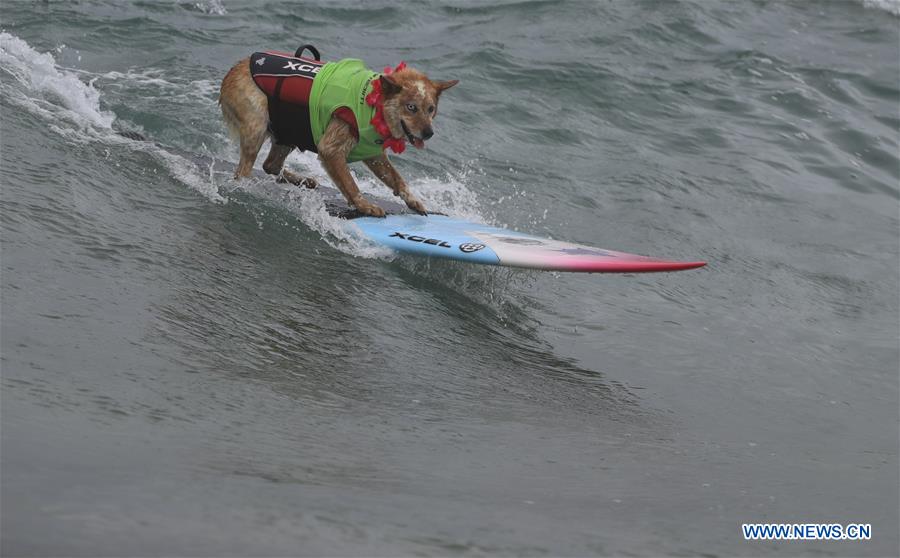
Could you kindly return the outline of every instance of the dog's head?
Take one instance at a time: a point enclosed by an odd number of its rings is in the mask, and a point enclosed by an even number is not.
[[[432,122],[437,113],[439,97],[443,91],[457,84],[459,80],[441,81],[432,81],[420,72],[411,68],[405,68],[388,75],[384,75],[380,77],[384,101],[383,108],[385,120],[393,138],[404,138],[421,150],[424,146],[424,141],[430,139],[434,134]]]

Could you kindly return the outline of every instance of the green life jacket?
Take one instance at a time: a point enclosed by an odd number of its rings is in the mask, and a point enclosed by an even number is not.
[[[374,115],[376,108],[367,104],[365,99],[372,89],[371,81],[379,75],[365,67],[364,63],[357,59],[344,59],[339,61],[326,63],[315,77],[310,94],[310,123],[314,142],[318,144],[325,132],[335,110],[345,106],[355,115],[359,137],[359,142],[349,154],[348,161],[353,162],[380,156],[383,152],[382,139],[370,122]]]

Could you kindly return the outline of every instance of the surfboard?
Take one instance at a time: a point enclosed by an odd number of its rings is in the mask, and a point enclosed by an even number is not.
[[[707,262],[660,259],[535,236],[508,229],[468,221],[437,213],[425,216],[414,213],[401,203],[391,200],[374,197],[369,198],[387,212],[385,218],[376,218],[363,215],[347,203],[338,189],[320,185],[315,191],[321,195],[327,211],[330,215],[343,221],[373,243],[387,247],[398,252],[417,256],[455,260],[476,264],[525,268],[538,270],[597,273],[637,273],[678,271],[703,267]],[[201,168],[217,172],[233,172],[233,164],[195,155],[194,160]],[[253,174],[262,178],[269,177],[256,169]]]
[[[677,261],[654,258],[540,237],[502,228],[472,222],[441,214],[418,215],[403,204],[388,200],[372,198],[387,213],[384,218],[366,217],[347,204],[338,190],[320,186],[319,190],[326,197],[325,206],[330,215],[346,220],[371,241],[399,252],[420,256],[449,259],[478,264],[504,266],[553,271],[599,273],[640,273],[688,270],[704,266],[706,261]]]

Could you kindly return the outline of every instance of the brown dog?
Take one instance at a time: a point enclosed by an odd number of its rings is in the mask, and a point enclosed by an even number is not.
[[[366,215],[380,217],[385,215],[383,209],[363,198],[349,170],[348,163],[360,160],[414,211],[425,214],[426,208],[413,194],[387,157],[386,147],[402,153],[405,140],[420,148],[433,136],[432,120],[436,116],[439,95],[459,81],[432,81],[420,72],[401,64],[395,72],[387,68],[383,74],[372,73],[357,60],[347,59],[332,63],[323,63],[316,60],[274,51],[257,53],[236,63],[223,79],[219,101],[226,124],[240,140],[240,160],[234,178],[249,177],[258,152],[267,138],[272,140],[271,149],[263,165],[265,171],[291,183],[313,188],[317,185],[314,179],[301,177],[283,168],[285,159],[294,148],[316,152],[324,168],[350,204]]]

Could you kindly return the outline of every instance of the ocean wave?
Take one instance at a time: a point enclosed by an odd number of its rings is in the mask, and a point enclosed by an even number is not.
[[[213,80],[205,79],[182,79],[162,69],[145,69],[140,71],[130,69],[124,72],[110,71],[98,74],[94,74],[80,70],[72,70],[92,77],[92,81],[102,84],[106,89],[127,86],[138,86],[155,89],[154,94],[181,97],[188,99],[202,98],[214,101],[218,98],[219,88],[219,83]]]
[[[227,11],[221,0],[201,0],[194,3],[195,7],[204,13],[212,15],[226,15]]]
[[[121,127],[114,112],[101,107],[101,92],[94,85],[106,75],[94,75],[85,83],[78,75],[92,76],[88,72],[60,67],[50,52],[40,53],[25,41],[7,32],[0,32],[0,67],[14,79],[0,83],[0,90],[8,101],[46,120],[48,128],[74,142],[97,141],[150,152],[167,167],[173,177],[201,194],[211,201],[220,202],[226,201],[218,192],[218,187],[201,174],[187,161],[152,144],[134,141],[120,135],[113,126]]]
[[[863,0],[863,5],[868,8],[873,8],[886,11],[896,16],[900,16],[900,0]]]
[[[43,115],[67,120],[82,127],[96,127],[110,130],[116,115],[100,108],[100,93],[91,82],[84,83],[75,74],[59,69],[51,53],[40,53],[23,40],[6,32],[0,32],[0,67],[7,72],[24,91],[24,97],[11,91],[9,97],[14,101],[18,100],[19,104]]]

